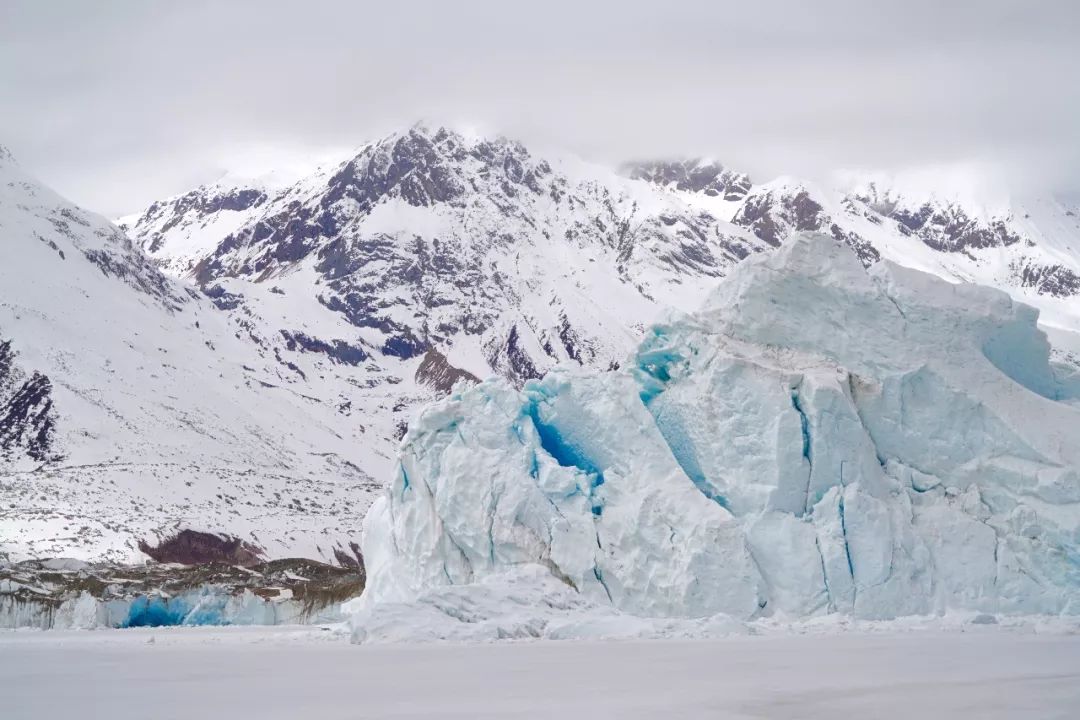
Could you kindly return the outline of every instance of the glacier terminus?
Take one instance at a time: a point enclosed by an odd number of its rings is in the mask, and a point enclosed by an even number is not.
[[[433,638],[559,637],[588,623],[654,621],[708,623],[841,614],[869,620],[962,611],[997,614],[1075,614],[1080,608],[1080,383],[1074,370],[1053,362],[1035,310],[992,288],[955,284],[884,261],[865,268],[850,246],[828,235],[795,234],[777,250],[750,258],[724,279],[695,314],[673,316],[649,329],[627,365],[613,371],[556,370],[519,388],[499,378],[456,390],[420,413],[403,440],[396,475],[366,516],[362,546],[369,573],[366,593],[350,605],[356,641],[415,635]]]

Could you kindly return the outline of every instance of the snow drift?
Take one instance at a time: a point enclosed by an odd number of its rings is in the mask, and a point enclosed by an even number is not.
[[[802,233],[773,253],[748,260],[716,289],[699,312],[653,328],[624,369],[611,372],[555,371],[519,390],[498,379],[460,390],[423,411],[404,438],[396,476],[366,517],[363,546],[370,580],[353,618],[358,640],[411,610],[429,636],[446,636],[498,588],[519,607],[536,605],[571,616],[581,607],[655,618],[813,616],[836,612],[873,620],[954,610],[993,613],[1076,613],[1080,605],[1080,418],[1075,381],[1049,363],[1049,347],[1033,309],[994,289],[951,283],[883,261],[866,270],[851,249],[827,236]],[[552,603],[552,579],[566,596]]]

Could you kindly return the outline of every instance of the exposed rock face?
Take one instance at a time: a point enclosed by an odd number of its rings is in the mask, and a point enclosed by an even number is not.
[[[360,546],[357,542],[350,542],[348,549],[334,548],[335,559],[342,568],[348,568],[357,571],[361,582],[362,583],[366,581],[366,569]]]
[[[824,232],[852,247],[865,267],[881,259],[880,253],[867,241],[855,232],[843,229],[824,209],[822,205],[813,199],[806,188],[797,187],[790,190],[768,190],[757,192],[749,196],[733,217],[733,223],[746,228],[773,247],[779,246],[781,242],[794,232]]]
[[[992,218],[981,221],[971,217],[963,208],[955,204],[926,202],[913,206],[902,198],[883,191],[872,184],[865,191],[856,193],[851,197],[864,203],[881,216],[896,221],[898,230],[902,233],[915,235],[931,248],[947,252],[960,252],[965,250],[1014,245],[1022,241],[1021,235],[1007,225],[1009,218]]]
[[[168,258],[161,263],[166,269],[178,273],[190,271],[201,252],[206,252],[219,240],[218,233],[225,234],[234,226],[229,221],[245,217],[259,209],[268,199],[268,190],[261,187],[247,187],[230,182],[220,182],[197,188],[174,198],[153,203],[143,213],[118,221],[121,229],[139,238],[142,248],[152,255]],[[180,232],[199,237],[209,235],[203,242],[173,243],[169,240]]]
[[[738,201],[745,197],[752,185],[750,179],[747,175],[729,170],[717,163],[698,159],[681,161],[658,161],[631,163],[623,167],[623,173],[632,178],[644,180],[665,187],[672,187],[681,191],[701,193],[709,197],[718,197],[730,201]]]
[[[761,185],[748,185],[739,202],[727,207],[733,223],[747,229],[774,248],[794,231],[825,232],[853,247],[866,267],[884,257],[903,264],[912,263],[958,282],[980,282],[1008,289],[1020,297],[1066,298],[1076,293],[1071,276],[1080,276],[1080,263],[1075,250],[1080,232],[1074,196],[1060,195],[1004,199],[982,197],[975,180],[970,188],[952,187],[943,195],[928,187],[907,187],[902,191],[888,181],[866,180],[827,187],[783,177]],[[626,174],[648,180],[681,196],[703,199],[716,198],[718,194],[699,189],[685,163],[655,163],[624,168]],[[1080,329],[1074,312],[1066,324],[1072,329]],[[1039,308],[1057,311],[1063,307],[1052,303]],[[1047,318],[1049,323],[1062,324],[1061,317]],[[928,256],[925,247],[937,253]]]
[[[0,453],[7,461],[18,455],[24,455],[37,462],[43,463],[55,460],[59,457],[54,446],[57,418],[53,405],[52,384],[47,376],[35,371],[27,378],[22,370],[16,365],[16,356],[9,340],[0,340]]]
[[[383,355],[405,359],[422,356],[429,348],[454,342],[457,335],[495,332],[507,309],[522,305],[525,281],[507,260],[542,253],[551,245],[569,245],[575,254],[604,254],[624,282],[648,294],[646,267],[659,265],[664,277],[719,277],[727,265],[752,252],[757,244],[721,221],[672,201],[662,214],[646,215],[627,191],[573,178],[509,139],[471,141],[449,130],[418,127],[372,144],[335,170],[304,181],[268,201],[251,221],[222,239],[195,267],[194,279],[206,288],[225,278],[242,278],[257,282],[294,271],[301,264],[310,263],[322,281],[318,302],[356,327],[378,331],[383,340],[372,348]],[[524,318],[530,327],[517,323],[518,335],[556,333],[557,327],[536,327],[534,318]],[[519,370],[550,364],[552,359],[529,354],[517,364]],[[589,327],[574,328],[583,338],[596,333]],[[507,327],[502,337],[512,340],[515,331]]]
[[[325,342],[301,332],[290,332],[282,329],[281,334],[285,340],[287,349],[291,351],[298,350],[323,354],[334,362],[345,365],[356,366],[368,359],[369,355],[364,349],[357,345],[353,345],[338,339]]]
[[[139,550],[158,562],[197,565],[219,562],[242,566],[252,566],[262,561],[262,551],[253,545],[237,538],[185,529],[153,546],[141,539],[138,544]]]
[[[1080,294],[1080,275],[1066,267],[1059,265],[1036,265],[1026,264],[1019,273],[1023,287],[1032,287],[1042,294],[1046,294],[1056,297],[1069,297]]]
[[[440,395],[448,393],[458,381],[463,381],[474,384],[480,381],[477,377],[468,372],[452,366],[444,355],[435,349],[430,349],[425,354],[416,372],[415,378],[417,382],[430,386]]]

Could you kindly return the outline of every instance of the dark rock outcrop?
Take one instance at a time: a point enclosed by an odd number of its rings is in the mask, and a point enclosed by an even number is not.
[[[972,249],[1009,246],[1022,242],[1023,237],[1009,226],[1006,218],[992,218],[985,220],[974,218],[958,204],[947,202],[924,202],[917,206],[902,204],[898,198],[872,184],[865,191],[852,195],[851,199],[857,200],[879,216],[895,221],[897,230],[902,234],[917,237],[930,247],[943,252],[962,252]]]
[[[369,358],[368,353],[358,345],[351,344],[339,339],[334,339],[328,342],[310,336],[302,332],[291,332],[284,329],[279,332],[285,340],[287,349],[291,351],[303,351],[323,354],[336,363],[355,367]]]
[[[711,197],[721,197],[726,200],[733,201],[742,200],[753,185],[747,175],[729,170],[716,163],[694,159],[682,161],[652,161],[632,163],[623,167],[623,173],[634,179],[640,179],[665,187],[673,187],[681,191],[699,192]]]
[[[478,383],[479,379],[467,371],[452,366],[444,355],[435,348],[431,348],[425,354],[415,373],[416,382],[426,384],[441,394],[447,394],[459,380],[471,383]]]
[[[848,245],[855,251],[863,265],[868,266],[880,260],[880,254],[871,244],[855,232],[843,230],[805,188],[799,187],[785,191],[768,190],[750,196],[733,217],[732,222],[751,231],[759,238],[773,247],[777,247],[792,233],[802,231],[823,232]]]
[[[60,459],[54,448],[57,420],[52,397],[52,384],[47,376],[35,371],[28,378],[16,363],[16,355],[9,341],[0,341],[0,456],[7,460],[13,460],[20,456],[25,456],[37,462],[44,463]]]
[[[238,538],[185,529],[165,539],[155,546],[141,539],[138,544],[139,550],[158,562],[196,565],[219,562],[243,566],[251,566],[261,562],[262,550]]]
[[[1056,297],[1069,297],[1080,294],[1080,275],[1059,264],[1046,266],[1047,265],[1026,264],[1018,271],[1021,286],[1033,288],[1041,294],[1046,294]]]

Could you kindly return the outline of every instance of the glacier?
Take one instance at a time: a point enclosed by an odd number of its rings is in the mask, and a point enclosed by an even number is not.
[[[28,628],[47,630],[187,626],[314,624],[341,622],[345,617],[336,603],[314,609],[287,594],[271,598],[262,597],[247,589],[237,592],[228,587],[210,585],[176,596],[160,593],[105,598],[97,597],[88,591],[54,602],[16,597],[10,593],[0,593],[0,631]],[[0,590],[6,589],[2,581]]]
[[[349,606],[356,641],[412,634],[429,638],[460,636],[460,626],[483,624],[490,637],[506,636],[499,614],[515,618],[513,636],[549,636],[554,625],[653,618],[670,620],[808,618],[835,614],[870,620],[961,612],[1000,614],[1077,614],[1080,609],[1080,396],[1075,376],[1054,364],[1036,310],[990,288],[956,284],[885,261],[865,268],[850,248],[826,235],[795,234],[777,250],[748,260],[719,284],[696,314],[674,316],[652,328],[623,368],[603,373],[559,368],[519,389],[498,378],[455,390],[415,418],[402,442],[396,475],[365,518],[362,548],[369,574],[365,594]]]
[[[333,623],[345,620],[340,604],[362,592],[363,572],[354,568],[340,568],[304,559],[275,560],[246,567],[219,562],[188,566],[172,563],[150,563],[140,566],[102,563],[92,564],[74,559],[57,558],[0,564],[0,629],[79,629],[219,625],[264,625]]]

